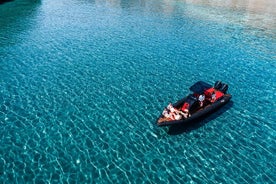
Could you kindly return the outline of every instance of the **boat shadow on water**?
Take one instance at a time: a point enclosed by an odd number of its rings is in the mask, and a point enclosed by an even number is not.
[[[201,117],[196,120],[185,124],[181,124],[173,125],[169,128],[168,133],[170,135],[176,135],[184,133],[188,133],[203,126],[207,123],[215,119],[222,114],[232,107],[234,103],[232,102],[234,101],[230,101],[221,108],[214,111],[213,113],[205,115],[206,116]]]

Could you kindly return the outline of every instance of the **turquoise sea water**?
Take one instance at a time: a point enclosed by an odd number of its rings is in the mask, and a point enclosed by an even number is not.
[[[33,0],[17,0],[0,5],[0,183],[245,183],[276,183],[276,111],[276,8],[275,4],[265,5],[248,0],[238,4],[233,1],[213,1],[147,0],[116,0],[112,1],[82,0],[37,1]],[[212,83],[219,79],[230,85],[229,92],[233,95],[232,102],[205,119],[188,126],[159,128],[155,122],[164,106],[181,98],[189,93],[188,87],[198,80],[202,80]]]

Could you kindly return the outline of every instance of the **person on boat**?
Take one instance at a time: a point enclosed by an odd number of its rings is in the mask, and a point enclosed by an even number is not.
[[[181,112],[173,107],[174,106],[170,103],[167,107],[166,109],[169,111],[170,118],[174,120],[180,120],[182,117]]]
[[[189,108],[190,104],[189,106],[189,103],[185,102],[182,107],[181,110],[181,114],[184,115],[182,116],[186,118],[190,117]]]
[[[169,113],[167,108],[165,108],[162,113],[162,115],[166,118],[171,118],[171,114]]]
[[[168,110],[173,113],[175,112],[175,110],[172,104],[170,102],[169,105],[167,107]]]
[[[174,119],[173,115],[174,109],[171,103],[163,110],[162,114],[165,118]]]
[[[202,107],[205,99],[205,95],[204,94],[200,94],[202,95],[199,95],[198,99],[199,101],[200,107]]]
[[[182,119],[182,115],[178,113],[174,113],[176,114],[173,114],[173,118],[174,120],[178,120]]]
[[[211,102],[214,102],[216,99],[216,94],[213,90],[211,97]]]
[[[188,109],[184,109],[182,113],[185,118],[191,117],[190,116],[190,114]]]

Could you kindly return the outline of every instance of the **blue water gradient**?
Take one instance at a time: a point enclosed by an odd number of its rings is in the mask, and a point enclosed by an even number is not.
[[[128,0],[100,1],[87,0],[31,1],[17,0],[0,5],[0,183],[244,183],[275,183],[276,179],[276,126],[276,100],[276,16],[273,9],[251,9],[247,4],[229,5],[197,1]],[[212,83],[219,79],[230,85],[229,92],[233,95],[232,102],[207,118],[188,126],[159,128],[155,122],[164,106],[181,98],[189,93],[188,87],[198,80],[202,80]]]

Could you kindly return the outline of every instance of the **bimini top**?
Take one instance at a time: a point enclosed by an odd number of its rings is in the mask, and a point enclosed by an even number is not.
[[[207,83],[202,81],[199,81],[197,82],[189,88],[191,91],[197,94],[201,94],[205,92],[204,91],[212,87],[213,86]]]

